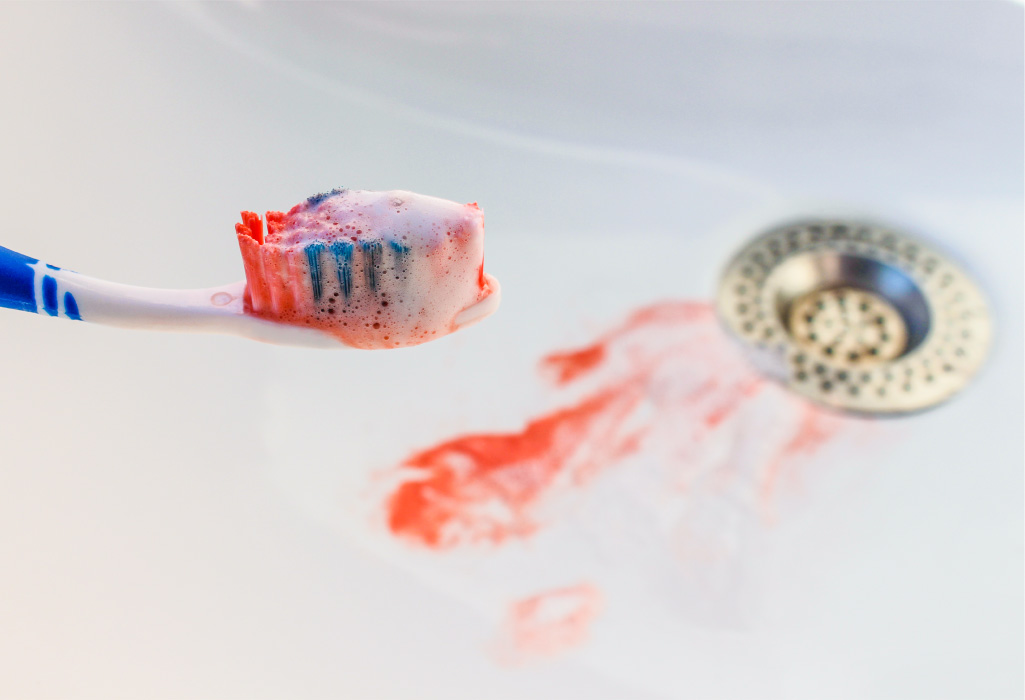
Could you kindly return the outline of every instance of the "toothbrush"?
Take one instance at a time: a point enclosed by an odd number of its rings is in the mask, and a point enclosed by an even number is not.
[[[428,342],[482,320],[496,310],[501,296],[498,281],[483,272],[483,217],[476,204],[466,205],[404,191],[370,192],[341,189],[313,196],[286,212],[266,212],[267,236],[260,216],[244,211],[236,230],[247,278],[242,281],[208,289],[170,290],[129,286],[88,277],[0,247],[0,307],[77,320],[138,329],[234,334],[270,343],[315,347],[398,348]]]

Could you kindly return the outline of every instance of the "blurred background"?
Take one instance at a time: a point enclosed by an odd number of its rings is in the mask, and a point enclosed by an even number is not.
[[[1025,82],[1022,5],[1012,3],[243,3],[0,3],[0,198],[3,246],[96,277],[145,286],[206,287],[242,277],[233,227],[240,210],[284,209],[331,186],[408,190],[480,205],[487,215],[487,269],[503,282],[503,308],[486,323],[423,347],[385,353],[325,352],[273,347],[233,338],[131,332],[4,311],[0,316],[0,698],[70,698],[1017,698],[1023,693],[1023,252]],[[625,565],[616,546],[580,558],[580,570],[605,582],[603,612],[566,648],[511,663],[501,651],[511,609],[535,590],[578,584],[566,562],[598,541],[592,524],[635,485],[628,475],[561,531],[558,548],[543,540],[454,552],[423,551],[393,537],[382,527],[377,479],[412,451],[469,431],[513,431],[560,402],[536,375],[543,354],[588,343],[639,306],[665,299],[709,300],[730,252],[777,217],[830,206],[866,213],[928,235],[977,276],[993,307],[997,340],[983,373],[961,396],[929,413],[876,425],[870,445],[845,444],[804,467],[817,475],[770,519],[743,514],[723,525],[731,534],[728,563],[707,574],[698,556],[680,564],[656,535],[644,566]],[[719,442],[760,441],[760,433],[736,429]]]

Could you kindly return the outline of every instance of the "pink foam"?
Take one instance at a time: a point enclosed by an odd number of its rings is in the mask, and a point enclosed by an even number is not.
[[[322,329],[349,346],[370,349],[412,346],[438,338],[457,330],[456,316],[491,295],[495,288],[483,271],[484,216],[475,203],[466,205],[404,191],[380,192],[337,190],[327,195],[318,195],[292,208],[288,213],[266,212],[267,233],[258,214],[242,212],[243,223],[235,225],[247,280],[247,311],[267,319]],[[351,246],[347,289],[339,262],[349,259],[337,254]],[[319,297],[313,274],[319,276]]]

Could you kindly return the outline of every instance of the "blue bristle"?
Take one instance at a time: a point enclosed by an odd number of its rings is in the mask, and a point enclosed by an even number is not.
[[[381,260],[383,249],[382,244],[378,241],[364,241],[359,243],[362,249],[364,257],[364,265],[366,281],[371,292],[376,292],[377,288],[377,268]]]
[[[389,245],[395,255],[397,261],[401,261],[403,257],[411,251],[411,248],[404,245],[396,241],[389,241]]]
[[[330,244],[330,250],[336,261],[336,267],[339,283],[345,298],[348,299],[351,294],[352,289],[351,270],[351,260],[354,247],[352,243],[341,241],[336,241]]]
[[[308,261],[314,297],[315,302],[322,297],[322,283],[319,256],[321,252],[325,250],[325,245],[321,243],[317,242],[307,246],[305,250]]]
[[[307,206],[311,208],[319,205],[327,199],[333,196],[342,194],[348,189],[344,187],[339,188],[335,188],[328,192],[316,194],[307,198],[306,202]]]
[[[399,242],[393,240],[388,242],[393,254],[396,277],[398,280],[399,274],[398,273],[406,271],[406,258],[412,249]]]

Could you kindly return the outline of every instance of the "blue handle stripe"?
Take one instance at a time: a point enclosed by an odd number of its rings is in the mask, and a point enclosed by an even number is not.
[[[79,311],[77,303],[71,292],[65,292],[64,298],[65,314],[70,320],[82,320]]]
[[[32,266],[36,264],[37,260],[0,246],[0,306],[24,311],[37,312],[37,306],[35,298],[35,272]]]
[[[51,316],[60,316],[58,280],[53,276],[46,274],[47,270],[61,271],[59,267],[42,263],[35,259],[0,246],[0,307],[36,313],[45,313]],[[69,319],[82,320],[76,299],[71,292],[65,291],[63,297],[64,315]],[[39,279],[38,294],[37,299],[37,279]]]
[[[46,313],[52,316],[56,316],[58,312],[57,303],[57,282],[55,278],[48,275],[43,277],[42,285],[43,307]]]

